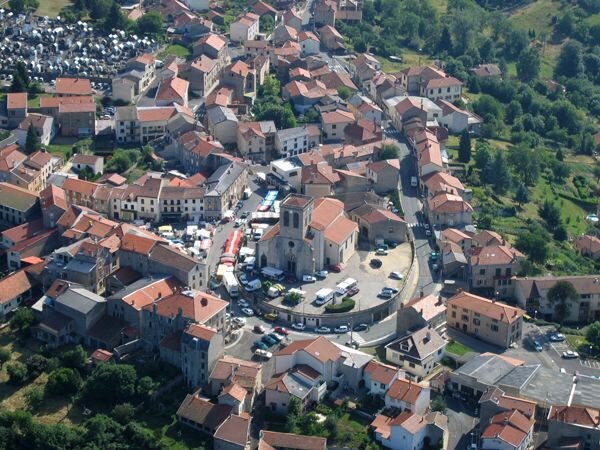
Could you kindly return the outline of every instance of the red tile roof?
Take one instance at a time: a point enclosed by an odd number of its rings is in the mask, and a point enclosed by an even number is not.
[[[300,435],[289,433],[285,433],[261,430],[260,433],[260,438],[258,450],[270,450],[274,448],[282,448],[294,450],[326,450],[327,439],[322,437]]]
[[[8,93],[6,98],[7,102],[7,109],[27,109],[27,93],[25,92],[23,93]]]
[[[190,324],[184,332],[189,335],[205,341],[210,341],[218,332],[216,329],[202,325],[198,324]]]
[[[385,385],[389,385],[398,375],[399,369],[390,365],[384,364],[377,361],[371,360],[367,365],[364,370],[364,371],[370,375],[371,380]]]
[[[421,394],[423,387],[409,380],[401,379],[396,379],[387,391],[386,395],[396,400],[398,400],[408,404],[415,404],[417,400]]]
[[[462,292],[450,298],[447,302],[447,307],[450,309],[454,304],[459,308],[464,308],[468,310],[476,312],[484,316],[506,323],[512,323],[520,318],[525,313],[522,309],[510,306],[501,302],[495,301],[466,292]]]
[[[55,92],[58,95],[92,95],[93,93],[92,87],[89,79],[81,78],[62,78],[60,77],[56,79]]]
[[[189,83],[187,80],[182,79],[178,77],[173,77],[161,81],[158,88],[156,95],[156,100],[169,100],[185,102],[187,98]]]
[[[340,357],[342,353],[338,347],[324,337],[321,336],[316,338],[307,340],[301,340],[295,341],[277,353],[277,356],[292,355],[300,351],[304,351],[321,362],[334,361]]]
[[[7,276],[0,280],[0,304],[4,304],[24,294],[31,289],[32,289],[33,285],[32,281],[26,271],[22,269]]]

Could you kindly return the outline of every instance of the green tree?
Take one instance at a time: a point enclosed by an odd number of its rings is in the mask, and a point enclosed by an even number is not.
[[[337,88],[337,90],[338,96],[343,100],[347,100],[352,94],[352,93],[351,89],[346,86],[341,86]]]
[[[17,75],[13,75],[13,79],[10,87],[9,90],[11,93],[15,93],[26,92],[27,90],[27,86],[21,76]]]
[[[103,364],[98,366],[86,381],[83,388],[83,394],[86,399],[99,401],[109,403],[115,403],[129,400],[134,396],[137,379],[136,369],[133,366],[125,364]]]
[[[280,82],[277,77],[273,75],[268,75],[265,79],[264,83],[259,89],[261,97],[279,97],[281,90],[281,86]]]
[[[54,395],[72,395],[78,392],[83,382],[80,374],[75,369],[63,367],[64,368],[59,368],[50,373],[48,377],[48,381],[46,387],[48,393]]]
[[[399,158],[399,149],[396,145],[392,144],[384,144],[381,148],[379,155],[380,160],[395,159]]]
[[[430,406],[431,406],[432,411],[437,411],[445,414],[445,413],[447,409],[447,405],[446,401],[443,396],[439,395],[437,395],[431,402]]]
[[[492,159],[489,160],[483,172],[483,178],[494,187],[495,191],[500,195],[504,195],[509,190],[511,183],[511,178],[505,157],[501,151],[496,151]]]
[[[266,15],[261,16],[259,25],[262,33],[269,34],[273,31],[275,27],[275,23],[273,17],[268,14]]]
[[[148,397],[152,392],[156,386],[156,384],[151,377],[147,376],[139,378],[136,391],[138,395],[143,398]]]
[[[39,0],[8,0],[9,7],[13,12],[18,13],[25,13],[29,10],[36,10],[39,6]]]
[[[161,37],[164,33],[164,21],[160,12],[156,11],[149,11],[137,20],[136,25],[138,34],[142,35],[151,36],[156,38]]]
[[[517,237],[516,246],[518,249],[526,253],[529,257],[531,261],[542,265],[547,259],[549,254],[548,237],[542,233],[534,231],[528,231],[521,234]]]
[[[27,367],[29,375],[33,378],[35,378],[48,369],[49,365],[49,359],[39,354],[35,354],[26,359],[25,363]]]
[[[594,166],[593,169],[593,175],[597,182],[600,181],[600,163],[597,162]]]
[[[78,345],[71,350],[64,353],[62,356],[63,365],[66,367],[75,369],[81,372],[86,367],[88,360],[88,354],[81,345]]]
[[[44,397],[44,389],[40,386],[35,386],[31,389],[25,393],[25,401],[28,409],[34,411],[39,408],[39,407],[43,401]]]
[[[540,67],[540,55],[539,50],[535,47],[529,47],[529,48],[521,52],[516,63],[517,75],[520,80],[524,82],[528,82],[538,78]]]
[[[9,349],[5,347],[0,347],[0,370],[2,369],[3,365],[11,359],[11,353]]]
[[[486,167],[488,163],[491,158],[492,148],[488,142],[483,140],[479,140],[476,144],[476,150],[474,160],[475,158],[475,165],[478,169],[482,170]]]
[[[509,148],[508,155],[508,162],[516,175],[528,186],[532,186],[536,185],[540,174],[540,162],[541,156],[535,151],[524,145],[517,145]]]
[[[37,133],[37,132],[32,122],[28,126],[25,145],[25,150],[27,154],[33,153],[41,148],[41,140]]]
[[[103,21],[107,17],[111,7],[114,2],[113,0],[94,0],[91,2],[85,2],[89,7],[89,14],[91,19],[95,21]]]
[[[117,405],[113,408],[111,415],[118,422],[124,425],[128,423],[133,419],[135,412],[135,408],[129,403],[125,403]]]
[[[125,30],[129,28],[131,24],[118,3],[116,1],[112,0],[108,13],[103,23],[103,28],[106,30],[110,30],[114,29],[121,30]]]
[[[9,378],[8,382],[13,385],[20,385],[24,383],[28,377],[27,368],[24,364],[18,361],[14,361],[6,364],[6,370]]]
[[[521,104],[516,100],[512,100],[509,104],[506,110],[505,119],[507,123],[511,125],[515,123],[516,119],[523,115],[523,110]]]
[[[527,187],[524,183],[519,184],[519,185],[515,194],[515,201],[517,201],[519,205],[520,206],[521,206],[526,203],[529,203],[530,199],[530,193]]]
[[[15,313],[12,318],[10,322],[10,327],[14,330],[23,335],[27,335],[29,332],[31,327],[35,320],[33,313],[29,308],[19,308]]]
[[[474,109],[476,113],[482,117],[491,116],[498,120],[502,120],[503,116],[503,108],[501,103],[493,97],[484,93],[474,104]]]
[[[564,179],[568,178],[570,174],[570,170],[569,165],[563,162],[556,161],[552,166],[552,170],[554,177],[556,181],[560,182],[564,181]]]
[[[538,209],[538,213],[541,218],[546,222],[547,228],[551,231],[555,230],[559,226],[561,222],[560,209],[557,205],[548,199],[546,199],[542,205]]]
[[[301,405],[299,399],[293,396],[288,403],[288,412],[286,422],[286,430],[292,433],[297,431],[298,422],[300,418],[301,410]]]
[[[561,222],[555,229],[553,233],[553,235],[554,239],[560,242],[565,242],[568,238],[568,233],[566,228]]]
[[[555,314],[560,324],[562,325],[565,319],[570,314],[570,301],[578,301],[579,295],[573,284],[566,280],[562,280],[555,283],[548,291],[547,298],[551,305],[553,305]]]
[[[589,326],[586,332],[586,338],[588,342],[596,348],[600,348],[600,321],[596,321]]]
[[[562,46],[555,69],[555,75],[575,78],[582,74],[584,69],[583,54],[583,47],[581,43],[575,40],[571,39]]]
[[[460,162],[465,163],[469,163],[471,158],[472,145],[470,135],[466,128],[462,133],[460,137],[458,153],[458,158]]]

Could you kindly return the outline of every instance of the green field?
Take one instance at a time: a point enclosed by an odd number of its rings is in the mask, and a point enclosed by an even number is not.
[[[179,57],[186,58],[191,55],[191,52],[185,47],[177,44],[173,44],[168,46],[156,56],[160,59],[163,59],[170,55],[174,55]]]
[[[473,351],[471,348],[456,341],[451,341],[446,347],[446,351],[454,354],[458,356],[462,356],[469,352]]]
[[[383,72],[390,73],[398,72],[401,70],[410,66],[425,65],[432,64],[433,61],[427,56],[406,48],[403,48],[400,55],[403,60],[400,62],[391,60],[381,56],[375,56],[381,64],[382,70]]]
[[[36,14],[40,16],[46,16],[54,18],[58,15],[61,9],[71,4],[71,0],[40,0],[38,9],[36,10]]]

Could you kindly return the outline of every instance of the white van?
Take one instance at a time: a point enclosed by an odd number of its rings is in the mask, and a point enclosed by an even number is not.
[[[327,288],[323,288],[318,291],[317,290],[315,304],[319,306],[324,305],[324,304],[329,302],[329,301],[333,300],[334,294],[334,290],[332,289]]]
[[[253,239],[256,241],[260,240],[262,237],[264,233],[264,230],[260,228],[254,230]]]
[[[411,177],[411,186],[413,187],[417,187],[418,181],[417,177],[416,176],[412,176],[414,177]]]

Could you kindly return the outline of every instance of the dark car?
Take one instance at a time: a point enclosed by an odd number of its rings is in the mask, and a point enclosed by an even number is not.
[[[382,262],[380,259],[374,258],[370,260],[370,265],[375,268],[379,268],[382,266]]]
[[[355,286],[347,291],[346,294],[347,296],[351,297],[357,294],[360,290],[359,288]]]
[[[242,213],[240,217],[243,219],[247,218],[249,215],[249,213],[250,212],[246,211]]]
[[[265,333],[265,329],[263,325],[258,324],[256,325],[253,327],[254,332],[261,334]]]
[[[342,269],[341,265],[339,264],[335,264],[337,265],[333,265],[329,266],[329,271],[336,273],[340,273]]]
[[[360,323],[362,324],[358,324],[353,327],[353,331],[359,332],[368,330],[369,328],[368,324],[364,323]]]

